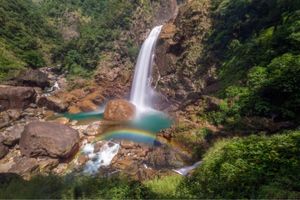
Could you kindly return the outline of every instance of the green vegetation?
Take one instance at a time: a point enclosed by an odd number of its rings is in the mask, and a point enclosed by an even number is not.
[[[178,175],[173,175],[175,176],[169,176],[158,179],[158,178],[151,180],[145,182],[145,186],[152,192],[152,195],[156,194],[157,195],[156,198],[165,199],[177,198],[177,192],[176,190],[184,178],[182,176]],[[154,198],[154,197],[155,196],[151,197]]]
[[[230,140],[218,141],[205,155],[202,164],[191,177],[185,178],[178,175],[160,178],[147,181],[142,183],[121,178],[71,177],[73,176],[61,177],[50,176],[44,177],[36,177],[29,181],[25,181],[17,178],[0,185],[0,199],[19,198],[45,198],[50,199],[61,198],[68,199],[72,198],[89,199],[93,198],[102,199],[143,199],[147,198],[152,199],[164,198],[162,199],[178,198],[182,199],[191,198],[265,198],[280,199],[285,198],[296,199],[300,197],[300,161],[299,157],[300,153],[300,131],[288,132],[271,136],[251,136],[244,138],[237,138]]]
[[[182,186],[189,188],[191,197],[202,198],[292,198],[300,198],[300,173],[300,161],[299,157],[300,153],[300,131],[296,132],[288,132],[284,134],[271,136],[251,136],[242,139],[236,138],[231,140],[221,141],[217,143],[208,151],[203,160],[203,165],[198,168],[192,177],[187,180]]]
[[[129,180],[122,178],[109,178],[105,179],[101,178],[85,177],[72,177],[44,176],[39,176],[27,181],[18,178],[14,178],[7,183],[2,184],[0,190],[0,199],[139,199],[143,197],[148,197],[150,194],[149,190],[138,182]]]
[[[300,98],[299,94],[300,76],[300,45],[300,1],[294,1],[269,0],[259,1],[238,1],[214,0],[212,11],[215,19],[213,31],[208,40],[209,49],[219,60],[220,65],[219,74],[223,88],[221,96],[227,100],[229,108],[213,114],[213,118],[218,119],[216,123],[223,123],[225,118],[231,118],[238,122],[240,117],[247,116],[261,116],[271,118],[278,121],[285,120],[291,120],[295,122],[299,122],[300,116]]]
[[[10,74],[16,70],[24,69],[22,67],[31,67],[35,68],[44,66],[46,57],[49,52],[45,49],[47,45],[56,43],[56,41],[59,37],[52,27],[50,26],[34,4],[31,1],[15,0],[8,1],[4,0],[0,0],[0,27],[1,25],[0,34],[0,80],[6,78],[6,74]]]
[[[106,51],[112,51],[120,53],[123,56],[135,56],[135,52],[133,50],[136,44],[129,43],[123,45],[120,41],[121,49],[115,42],[120,39],[122,32],[130,30],[131,16],[136,8],[137,4],[135,1],[116,0],[108,1],[89,0],[85,1],[77,0],[71,0],[62,2],[57,0],[52,1],[43,1],[40,5],[41,9],[50,19],[54,23],[65,27],[66,29],[64,35],[68,34],[68,31],[76,31],[81,36],[67,38],[66,42],[53,50],[53,60],[62,64],[64,68],[68,70],[72,74],[81,75],[95,69],[102,53]]]
[[[129,34],[131,24],[133,21],[133,15],[137,9],[151,9],[149,6],[150,1],[122,0],[106,0],[102,1],[96,0],[68,0],[64,1],[54,0],[48,1],[44,0],[38,1],[33,1],[11,0],[13,1],[0,0],[0,23],[1,27],[0,34],[0,80],[6,77],[16,70],[24,69],[24,67],[38,68],[47,65],[55,65],[62,66],[61,70],[65,70],[74,75],[89,76],[97,66],[101,56],[108,52],[114,52],[119,54],[122,58],[128,58],[132,61],[136,58],[138,51],[138,44],[134,40],[133,36]]]

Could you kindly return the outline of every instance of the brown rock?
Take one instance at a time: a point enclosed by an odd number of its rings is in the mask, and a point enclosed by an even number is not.
[[[14,120],[18,120],[21,116],[21,111],[19,110],[13,109],[8,110],[6,111],[11,119]]]
[[[9,109],[23,109],[27,107],[32,103],[34,103],[36,99],[36,93],[34,89],[29,87],[17,87],[7,86],[3,86],[1,87],[0,88],[0,111],[3,111]]]
[[[0,112],[0,128],[2,128],[10,124],[11,121],[9,116],[7,112]]]
[[[80,108],[76,107],[78,106],[72,105],[74,106],[70,106],[68,109],[68,112],[72,114],[80,113],[81,112]]]
[[[79,133],[75,130],[64,125],[54,123],[46,122],[32,122],[26,126],[20,140],[20,145],[21,153],[29,157],[42,156],[48,156],[54,158],[67,158],[73,154],[78,148],[79,140]]]
[[[38,161],[40,172],[45,173],[50,173],[52,169],[56,167],[57,165],[58,167],[59,161],[58,159],[42,159],[44,160],[40,160]]]
[[[81,111],[86,112],[93,111],[97,109],[98,107],[98,106],[94,104],[91,100],[85,100],[81,101],[76,104],[77,106],[78,107],[79,107]]]
[[[99,130],[102,123],[99,121],[97,122],[93,122],[92,124],[88,125],[88,126],[83,132],[84,134],[90,136],[94,136],[99,134]]]
[[[117,100],[110,100],[106,106],[104,114],[104,119],[108,120],[117,121],[125,121],[133,119],[135,115],[136,109],[134,105],[126,100],[119,99]]]
[[[60,117],[52,121],[54,122],[65,125],[69,123],[70,121],[68,118],[64,117]]]
[[[163,147],[161,148],[156,148],[152,151],[147,154],[147,163],[151,166],[157,168],[177,168],[182,167],[184,166],[184,162],[182,156],[177,153],[173,150],[169,148]]]
[[[173,38],[173,37],[176,32],[176,27],[175,25],[171,23],[167,23],[167,24],[163,26],[160,36],[161,39],[168,39]]]
[[[17,124],[17,125],[7,128],[2,134],[3,139],[2,143],[9,146],[12,146],[19,142],[20,138],[21,138],[21,134],[24,130],[24,125]]]
[[[122,140],[120,144],[122,148],[127,149],[132,149],[136,148],[136,146],[134,142],[126,140]]]
[[[83,99],[88,100],[89,100],[93,102],[94,104],[99,105],[102,103],[105,98],[99,91],[94,91],[96,92],[93,92],[89,94]]]
[[[123,170],[130,167],[132,164],[133,162],[134,161],[127,158],[122,159],[124,160],[119,160],[115,163],[115,167],[119,169]]]
[[[83,165],[89,160],[87,156],[83,155],[81,155],[77,158],[79,159],[77,160],[79,165],[82,166]]]
[[[16,159],[16,163],[13,165],[9,171],[11,173],[15,173],[22,176],[29,176],[34,172],[38,170],[39,165],[37,160],[33,158],[29,158],[23,157],[22,158]]]
[[[45,107],[56,112],[64,112],[68,109],[67,108],[68,105],[60,99],[52,96],[44,96],[40,98],[37,103],[39,107]]]
[[[29,70],[27,71],[16,78],[18,85],[21,85],[33,87],[39,87],[44,88],[50,86],[50,82],[49,81],[48,76],[46,73],[42,72],[39,70]]]
[[[0,159],[1,159],[7,155],[9,151],[8,147],[7,147],[4,145],[0,143]]]

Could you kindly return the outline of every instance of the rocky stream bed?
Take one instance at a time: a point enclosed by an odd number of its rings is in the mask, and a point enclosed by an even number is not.
[[[38,71],[34,69],[15,81],[0,86],[0,101],[1,105],[0,122],[0,174],[11,173],[17,174],[26,179],[38,174],[46,175],[53,174],[57,175],[76,174],[85,174],[84,170],[88,162],[93,159],[83,152],[85,145],[89,143],[93,143],[94,147],[91,153],[96,154],[102,151],[104,146],[107,145],[119,144],[119,148],[117,153],[113,158],[110,164],[102,167],[93,175],[97,176],[124,175],[140,180],[150,179],[156,176],[160,176],[174,173],[173,169],[181,168],[190,160],[190,156],[177,148],[174,148],[165,142],[161,142],[160,145],[152,145],[141,143],[137,143],[127,140],[104,140],[98,139],[106,130],[120,125],[118,121],[128,118],[132,113],[128,111],[128,105],[120,100],[113,104],[112,107],[121,106],[124,110],[123,114],[116,112],[113,107],[106,115],[106,119],[96,119],[79,121],[69,119],[58,113],[62,113],[68,110],[73,105],[69,105],[62,99],[60,99],[58,94],[64,94],[68,93],[66,89],[66,80],[63,74],[58,74],[49,68],[46,68]],[[166,141],[166,138],[161,137],[160,141]]]

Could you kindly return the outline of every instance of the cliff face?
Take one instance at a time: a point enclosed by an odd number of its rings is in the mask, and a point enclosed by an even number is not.
[[[210,30],[211,26],[210,11],[210,1],[205,0],[203,1],[189,1],[184,5],[180,7],[178,15],[175,19],[170,21],[164,26],[157,46],[154,73],[155,80],[154,84],[158,91],[165,96],[167,100],[177,107],[198,98],[202,92],[204,87],[215,80],[214,66],[207,63],[202,63],[202,59],[205,55],[203,54],[205,46],[205,41],[207,34]]]

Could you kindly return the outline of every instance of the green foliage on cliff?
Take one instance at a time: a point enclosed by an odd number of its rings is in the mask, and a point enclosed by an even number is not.
[[[82,74],[83,71],[90,70],[95,68],[102,52],[107,51],[120,51],[124,54],[120,48],[115,42],[121,37],[121,32],[129,29],[132,14],[136,5],[134,2],[128,1],[119,1],[115,0],[111,1],[103,1],[89,0],[85,1],[77,0],[71,0],[62,2],[57,0],[51,1],[43,1],[40,5],[43,12],[53,21],[57,24],[62,24],[62,26],[74,26],[73,31],[78,32],[79,36],[77,37],[71,38],[54,51],[53,59],[58,62],[61,62],[63,66],[73,74]]]
[[[64,1],[54,0],[27,1],[17,0],[5,1],[7,0],[0,0],[0,74],[0,78],[5,78],[8,74],[15,73],[15,70],[24,69],[24,67],[38,68],[47,65],[60,64],[64,70],[68,70],[71,74],[84,75],[88,75],[92,70],[96,68],[102,53],[109,51],[117,52],[122,56],[134,60],[137,54],[137,44],[130,39],[132,39],[128,31],[133,20],[134,11],[142,5],[144,10],[149,2],[130,0],[106,0],[102,1],[96,0],[68,0]]]
[[[222,82],[223,87],[223,97],[235,103],[229,108],[237,110],[234,114],[238,114],[244,116],[258,116],[271,117],[277,120],[288,120],[299,121],[300,117],[300,98],[299,94],[300,88],[300,42],[300,1],[294,1],[269,0],[259,1],[238,1],[214,0],[212,10],[214,17],[214,22],[213,31],[208,40],[210,49],[220,61],[219,76]],[[232,96],[229,91],[233,89],[238,92]]]
[[[254,198],[269,198],[273,199],[284,198],[300,198],[300,176],[299,172],[300,168],[300,162],[299,158],[300,152],[300,132],[298,131],[269,137],[265,136],[252,136],[245,138],[237,138],[230,140],[221,141],[215,144],[206,154],[203,160],[203,163],[190,178],[187,179],[177,190],[182,197],[203,198],[225,198],[229,199]],[[180,194],[181,191],[188,191],[186,193]]]
[[[55,41],[58,36],[57,34],[38,10],[36,6],[31,1],[15,0],[5,1],[7,0],[0,0],[0,27],[1,25],[0,34],[0,79],[4,78],[9,72],[27,67],[32,67],[34,68],[43,66],[45,62],[46,53],[50,53],[45,48],[50,44],[55,44]]]

